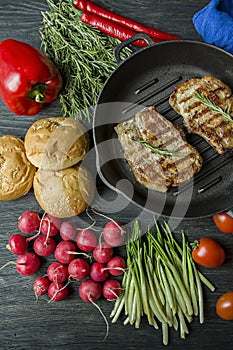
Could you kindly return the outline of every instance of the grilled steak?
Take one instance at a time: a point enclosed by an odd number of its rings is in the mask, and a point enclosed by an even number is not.
[[[202,158],[196,149],[186,142],[183,131],[180,127],[176,127],[169,121],[157,112],[155,108],[151,107],[145,107],[132,118],[117,125],[115,129],[124,152],[124,156],[130,166],[137,181],[143,185],[150,189],[166,192],[170,186],[177,186],[190,180],[195,173],[199,171],[202,165]],[[151,150],[148,146],[156,147],[157,151]],[[166,155],[164,155],[156,152],[159,151],[165,151]]]
[[[233,118],[233,100],[232,93],[229,87],[219,80],[211,76],[205,76],[200,79],[196,78],[192,78],[177,86],[171,95],[169,101],[170,105],[174,108],[176,112],[182,116],[188,132],[197,134],[201,136],[215,148],[219,154],[223,154],[225,150],[233,148],[233,122],[227,120],[224,116],[219,113],[215,112],[200,101],[201,100],[195,96],[198,93],[207,98],[215,105],[221,107],[222,110],[228,110]]]

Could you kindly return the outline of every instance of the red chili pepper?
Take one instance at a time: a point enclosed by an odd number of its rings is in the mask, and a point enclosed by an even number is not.
[[[164,32],[159,30],[155,29],[149,27],[136,22],[120,15],[116,14],[113,12],[103,8],[97,4],[91,1],[79,0],[74,0],[73,4],[75,8],[76,8],[82,11],[86,11],[97,15],[107,19],[112,22],[116,23],[135,32],[142,32],[148,34],[152,39],[156,39],[156,41],[171,40],[177,40],[182,39],[178,37]],[[111,25],[114,26],[114,24]]]
[[[12,39],[5,39],[0,44],[0,97],[9,109],[14,113],[18,115],[26,115],[30,116],[38,113],[44,107],[45,103],[49,103],[55,99],[62,85],[62,78],[57,68],[52,61],[51,61],[38,50],[28,44]]]
[[[89,12],[84,11],[81,16],[81,21],[94,27],[104,33],[110,36],[120,40],[123,41],[131,37],[137,33],[118,24],[114,23],[113,23],[107,19]],[[143,47],[149,45],[143,40],[138,40],[133,44]],[[151,39],[154,40],[156,39]]]

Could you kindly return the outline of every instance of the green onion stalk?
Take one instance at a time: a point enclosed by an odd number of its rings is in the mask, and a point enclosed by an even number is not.
[[[167,345],[169,341],[169,328],[173,328],[177,331],[179,331],[180,337],[184,339],[189,332],[188,324],[191,323],[195,316],[199,316],[200,323],[204,322],[203,284],[207,286],[212,292],[215,289],[211,282],[199,272],[192,258],[191,250],[185,236],[184,232],[182,232],[182,245],[177,242],[166,221],[160,225],[155,221],[156,234],[155,235],[149,227],[147,234],[142,236],[138,221],[136,221],[132,228],[132,233],[130,241],[126,244],[127,260],[127,267],[123,277],[122,286],[122,291],[119,297],[115,302],[114,307],[110,315],[113,323],[117,322],[122,312],[125,316],[124,325],[130,324],[139,329],[143,315],[145,315],[150,325],[157,329],[161,328],[163,345]]]

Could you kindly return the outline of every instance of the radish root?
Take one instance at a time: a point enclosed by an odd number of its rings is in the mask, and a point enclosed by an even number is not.
[[[92,261],[92,257],[89,255],[83,252],[77,252],[71,251],[67,251],[68,254],[77,255],[83,255],[87,258],[91,260],[89,261]]]
[[[102,316],[106,324],[106,331],[104,339],[106,339],[108,337],[109,333],[109,324],[107,319],[100,307],[95,303],[91,297],[90,293],[88,298],[91,303],[96,307]]]
[[[9,265],[14,264],[12,265],[16,265],[16,262],[12,261],[8,261],[8,262],[4,264],[4,265],[0,267],[0,271],[1,270]]]
[[[112,222],[119,228],[122,233],[126,233],[125,232],[122,228],[116,221],[109,217],[103,214],[98,212],[92,208],[92,211],[96,214],[103,217],[108,220]]]
[[[28,243],[29,242],[34,239],[38,237],[40,235],[41,231],[42,222],[46,214],[46,212],[44,212],[41,218],[39,227],[38,232],[34,235],[28,238],[27,239]]]
[[[84,231],[90,229],[91,229],[96,232],[97,232],[100,230],[94,227],[96,224],[96,220],[92,217],[88,211],[88,207],[85,212],[92,222],[92,224],[91,224],[85,228],[80,228],[78,227],[75,229]]]
[[[59,292],[66,288],[69,284],[70,282],[70,281],[69,279],[68,282],[61,288],[57,290],[56,291],[53,296],[49,301],[48,299],[48,303],[53,302]]]
[[[115,292],[113,289],[109,288],[107,290],[111,292],[116,298],[117,300],[119,297]],[[110,299],[106,299],[109,301],[116,301],[113,299],[114,300]],[[120,290],[121,290],[121,288],[117,288]]]
[[[130,268],[124,268],[126,269],[119,267],[108,267],[101,269],[104,270],[118,270],[124,272],[125,272]]]

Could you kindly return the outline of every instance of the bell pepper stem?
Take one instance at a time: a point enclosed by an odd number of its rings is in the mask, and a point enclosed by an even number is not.
[[[31,89],[28,94],[28,98],[32,100],[34,100],[39,103],[44,103],[46,99],[44,94],[46,90],[46,84],[40,83],[39,84],[33,85]]]

